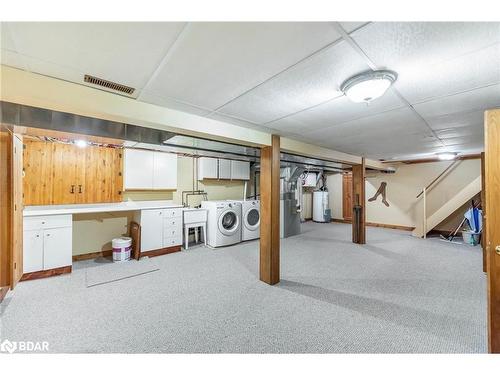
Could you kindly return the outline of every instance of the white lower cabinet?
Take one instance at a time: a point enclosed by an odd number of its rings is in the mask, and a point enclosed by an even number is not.
[[[178,246],[182,244],[182,209],[178,208],[162,209],[141,210],[135,214],[134,220],[140,224],[141,228],[141,252],[145,252],[174,246]]]
[[[23,273],[28,273],[68,266],[72,265],[72,219],[71,215],[56,215],[52,216],[28,217],[24,219],[23,248]]]

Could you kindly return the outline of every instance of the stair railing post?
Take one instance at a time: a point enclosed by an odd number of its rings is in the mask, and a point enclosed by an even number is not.
[[[427,188],[424,187],[423,192],[423,236],[424,240],[426,238],[427,230],[427,224],[426,205],[426,192]]]

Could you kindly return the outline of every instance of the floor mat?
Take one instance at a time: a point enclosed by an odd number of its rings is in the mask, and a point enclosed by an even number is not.
[[[158,271],[160,268],[155,260],[146,257],[138,261],[134,260],[131,260],[127,262],[106,264],[101,266],[93,267],[86,268],[86,287],[92,287],[122,280]]]

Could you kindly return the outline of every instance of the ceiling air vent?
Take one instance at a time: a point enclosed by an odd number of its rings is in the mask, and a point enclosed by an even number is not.
[[[99,78],[89,75],[85,75],[84,77],[84,81],[95,85],[103,87],[107,89],[116,91],[130,95],[135,91],[135,88],[120,84],[114,82]]]

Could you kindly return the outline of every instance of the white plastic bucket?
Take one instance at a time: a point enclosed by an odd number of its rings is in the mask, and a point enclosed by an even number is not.
[[[131,253],[132,239],[129,237],[119,237],[121,238],[116,238],[112,240],[112,244],[113,262],[119,262],[126,261],[130,260]]]

